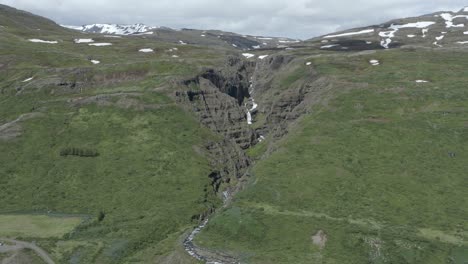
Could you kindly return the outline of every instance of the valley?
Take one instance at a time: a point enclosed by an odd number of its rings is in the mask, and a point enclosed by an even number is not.
[[[465,263],[468,258],[467,142],[468,138],[467,48],[461,42],[468,41],[468,8],[455,12],[442,12],[329,34],[303,41],[293,39],[244,35],[213,30],[181,29],[135,25],[93,25],[69,28],[29,13],[0,4],[0,180],[0,242],[17,244],[17,248],[0,253],[2,263],[373,263]]]

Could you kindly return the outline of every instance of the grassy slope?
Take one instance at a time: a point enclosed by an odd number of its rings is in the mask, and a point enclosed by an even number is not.
[[[21,236],[48,237],[61,237],[70,232],[84,220],[79,217],[52,217],[41,215],[0,215],[0,233],[3,237],[8,236]]]
[[[10,121],[25,113],[38,112],[42,115],[20,122],[22,135],[12,140],[0,141],[0,213],[45,213],[86,215],[89,219],[63,238],[38,239],[30,235],[22,235],[25,240],[34,239],[60,262],[73,261],[87,263],[150,262],[155,256],[181,252],[173,250],[181,233],[194,224],[191,217],[204,211],[209,204],[220,202],[214,197],[205,195],[206,186],[210,184],[209,178],[210,166],[201,149],[207,138],[216,139],[210,132],[200,126],[191,115],[178,108],[168,94],[173,93],[171,80],[194,75],[200,68],[218,63],[226,51],[192,46],[177,46],[179,58],[172,58],[168,51],[174,44],[151,41],[140,37],[115,39],[83,34],[57,28],[46,21],[34,20],[40,31],[11,22],[15,15],[9,17],[4,14],[0,16],[2,27],[0,54],[4,65],[0,67],[0,125]],[[113,94],[131,91],[130,99],[138,105],[127,108],[89,104],[74,106],[67,102],[71,99],[83,98],[101,94]],[[89,149],[99,152],[99,157],[59,156],[60,151],[70,147]],[[73,44],[73,38],[90,38],[98,41],[115,43],[110,47],[91,47],[85,44]],[[57,81],[88,81],[84,87],[63,93],[64,88],[56,86]],[[28,38],[58,40],[59,44],[29,43]],[[156,49],[154,54],[139,54],[138,49],[148,47]],[[89,58],[101,60],[101,64],[91,65]],[[144,104],[153,107],[143,111],[136,106]],[[30,26],[29,18],[17,18]],[[97,220],[101,211],[106,215],[102,221]],[[35,77],[31,82],[22,83],[28,77]],[[189,256],[178,257],[190,261]],[[120,97],[116,97],[112,102],[116,103]]]
[[[304,117],[296,128],[280,145],[279,149],[268,158],[258,162],[253,169],[254,178],[246,190],[240,193],[233,204],[214,218],[197,240],[200,245],[235,252],[248,263],[462,263],[468,259],[467,234],[468,205],[466,172],[468,168],[466,161],[468,151],[467,122],[468,99],[465,85],[468,80],[464,73],[468,65],[465,52],[429,51],[394,51],[352,57],[332,56],[309,59],[320,74],[333,76],[336,95],[324,106],[314,106],[310,114]],[[313,244],[311,238],[319,230],[324,230],[329,238],[323,251]],[[378,58],[383,65],[376,67],[370,66],[367,60]],[[415,84],[416,79],[430,80],[425,84]],[[453,158],[448,153],[456,153]]]

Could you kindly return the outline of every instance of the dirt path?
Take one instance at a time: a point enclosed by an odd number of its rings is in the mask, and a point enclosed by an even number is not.
[[[4,124],[0,124],[0,140],[8,140],[16,137],[20,135],[21,135],[21,127],[19,123],[25,120],[33,118],[41,115],[41,113],[33,112],[34,113],[29,113],[20,115],[19,117],[12,121],[8,122]]]
[[[309,211],[297,211],[281,210],[278,208],[268,204],[252,203],[246,203],[242,205],[249,208],[261,209],[263,213],[271,215],[282,215],[302,217],[312,217],[321,219],[325,219],[329,221],[342,222],[352,225],[358,225],[372,230],[393,229],[402,229],[406,227],[382,223],[369,219],[363,219],[334,217],[326,214]],[[418,231],[416,235],[424,239],[439,241],[459,246],[468,245],[468,241],[466,240],[466,236],[459,236],[455,230],[450,232],[429,228],[421,228],[415,226],[414,228]]]
[[[22,241],[11,239],[4,238],[0,238],[0,241],[7,242],[15,245],[4,245],[0,246],[0,253],[13,252],[15,252],[24,249],[30,249],[36,252],[37,255],[41,257],[44,261],[45,263],[50,264],[55,264],[55,263],[52,259],[48,254],[48,253],[33,243]]]

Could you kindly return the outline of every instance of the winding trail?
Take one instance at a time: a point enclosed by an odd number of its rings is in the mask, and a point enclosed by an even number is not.
[[[46,251],[39,247],[33,243],[22,241],[11,239],[4,238],[0,238],[0,241],[7,242],[15,245],[1,245],[0,248],[0,253],[15,252],[24,249],[30,249],[32,250],[39,256],[43,259],[45,263],[50,264],[55,264],[55,263]]]

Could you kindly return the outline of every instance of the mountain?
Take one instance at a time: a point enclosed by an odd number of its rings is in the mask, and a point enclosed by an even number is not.
[[[350,50],[361,50],[384,49],[415,45],[415,46],[438,47],[459,47],[468,43],[468,8],[464,8],[457,12],[438,12],[421,16],[394,20],[378,25],[348,30],[331,34],[308,40],[308,43],[325,50],[343,51]]]
[[[213,30],[155,28],[152,34],[113,35],[66,29],[47,19],[0,4],[0,253],[0,261],[6,263],[319,263],[429,263],[464,263],[468,261],[468,202],[466,181],[468,142],[467,46],[455,42],[463,40],[466,11],[442,12],[334,33],[304,41],[245,35]],[[437,44],[432,42],[446,31]]]
[[[53,21],[49,19],[35,15],[31,13],[13,8],[5,5],[0,5],[0,24],[3,31],[8,27],[17,31],[16,33],[36,31],[41,30],[47,33],[57,32],[62,33],[66,32],[66,30],[60,27]]]
[[[72,26],[62,25],[64,27],[85,32],[90,33],[108,34],[113,35],[111,34],[120,35],[129,35],[141,33],[147,33],[151,34],[150,30],[151,31],[160,27],[153,27],[138,23],[138,24],[129,25],[109,24],[93,24],[81,26]]]
[[[144,35],[149,38],[180,43],[203,45],[226,45],[234,48],[243,50],[256,49],[286,48],[291,44],[299,43],[301,40],[281,37],[272,37],[244,35],[217,30],[201,30],[184,28],[179,30],[175,30],[167,27],[152,27],[141,24],[128,25],[108,24],[92,24],[81,26],[72,26],[62,25],[63,27],[88,33],[92,33],[116,35]]]

